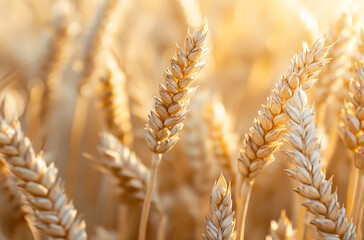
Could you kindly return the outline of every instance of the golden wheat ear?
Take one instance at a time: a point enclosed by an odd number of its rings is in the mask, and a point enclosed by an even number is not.
[[[133,141],[132,129],[132,125],[130,121],[130,116],[129,103],[127,94],[126,89],[126,78],[115,58],[111,53],[106,63],[102,74],[99,74],[100,86],[100,91],[99,95],[101,103],[101,108],[104,113],[104,122],[107,129],[109,131],[121,141],[126,146],[130,147]]]
[[[41,154],[36,155],[30,141],[21,130],[19,122],[15,121],[10,125],[0,115],[0,152],[6,161],[6,165],[19,182],[19,186],[23,193],[26,201],[31,207],[33,211],[34,222],[32,223],[38,230],[38,231],[51,238],[81,240],[87,238],[84,221],[77,217],[77,212],[71,200],[66,196],[64,185],[61,179],[57,177],[57,168],[52,164],[48,165]],[[2,103],[0,112],[4,111]]]
[[[314,214],[314,218],[310,223],[317,227],[318,234],[324,239],[357,239],[356,230],[356,226],[347,220],[347,213],[344,207],[340,208],[337,193],[332,191],[332,178],[326,181],[320,160],[320,147],[317,138],[317,130],[314,123],[314,113],[312,108],[307,106],[307,96],[301,87],[294,93],[292,100],[286,103],[285,107],[289,121],[287,125],[288,131],[285,137],[290,149],[284,151],[294,168],[287,170],[288,175],[301,184],[293,190],[307,200],[301,204],[309,211]]]
[[[162,159],[162,155],[171,149],[179,140],[178,136],[183,127],[183,122],[188,114],[187,107],[190,102],[191,97],[194,95],[197,88],[191,86],[201,71],[205,67],[206,63],[199,60],[208,51],[205,47],[208,34],[207,22],[206,22],[193,34],[188,33],[185,39],[184,48],[177,46],[177,53],[171,60],[171,68],[166,70],[164,75],[165,85],[161,84],[159,90],[160,98],[156,97],[154,107],[149,116],[149,121],[145,128],[146,132],[145,136],[146,142],[149,148],[153,153],[151,165],[151,175],[147,190],[146,198],[143,205],[141,220],[139,227],[139,240],[145,240],[147,221],[150,207],[150,203],[157,175],[157,170]]]
[[[238,223],[240,227],[238,236],[242,240],[244,239],[244,230],[246,215],[253,184],[255,179],[263,169],[273,162],[274,158],[273,154],[278,150],[282,143],[281,137],[283,133],[287,131],[285,124],[287,120],[286,112],[284,106],[286,102],[291,100],[294,94],[301,85],[305,91],[312,87],[316,81],[316,78],[321,69],[328,61],[327,56],[329,47],[324,46],[325,39],[320,36],[312,45],[310,49],[304,41],[302,50],[300,54],[293,57],[288,72],[281,77],[275,88],[272,92],[262,110],[258,112],[258,118],[254,119],[253,125],[245,136],[239,155],[238,162],[238,168],[243,180],[241,190],[241,206],[239,210]]]
[[[230,184],[228,186],[223,175],[221,174],[218,180],[214,185],[212,191],[210,201],[210,217],[206,219],[206,233],[202,235],[205,240],[236,240],[235,223],[235,219],[234,217],[235,213],[232,209],[231,189]]]

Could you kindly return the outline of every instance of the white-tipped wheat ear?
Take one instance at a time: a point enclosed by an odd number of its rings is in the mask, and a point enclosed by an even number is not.
[[[110,56],[107,61],[103,74],[100,74],[99,78],[100,82],[100,93],[101,107],[104,112],[104,121],[107,129],[115,136],[125,145],[129,147],[131,146],[133,140],[132,131],[132,126],[130,120],[129,101],[126,92],[126,81],[125,76],[120,67],[116,61],[114,56]]]
[[[101,146],[98,148],[101,155],[101,166],[109,173],[112,178],[116,180],[117,184],[121,191],[121,201],[132,202],[136,200],[141,202],[144,200],[146,192],[148,180],[150,176],[150,172],[131,150],[124,145],[113,135],[105,132],[101,136]],[[152,198],[152,205],[158,206],[158,200],[155,193]]]
[[[77,217],[77,212],[72,202],[67,198],[62,181],[57,176],[57,169],[52,163],[48,166],[41,153],[36,156],[30,140],[23,133],[18,122],[14,122],[11,126],[0,116],[0,152],[5,160],[7,166],[20,182],[19,186],[23,191],[27,201],[34,210],[34,225],[40,232],[52,238],[63,239],[76,240],[86,239],[85,223]]]
[[[273,153],[279,148],[281,140],[280,139],[281,133],[286,131],[284,124],[287,120],[284,108],[283,107],[287,100],[291,99],[300,84],[306,91],[313,85],[320,70],[327,62],[328,47],[324,47],[324,38],[319,38],[312,44],[311,49],[303,42],[303,50],[299,55],[295,55],[291,61],[290,67],[287,73],[281,77],[278,83],[267,100],[267,104],[263,105],[263,109],[257,113],[260,115],[254,120],[254,124],[246,135],[240,151],[240,156],[238,160],[238,168],[243,178],[241,193],[242,199],[238,217],[238,223],[240,227],[238,235],[241,240],[244,238],[244,230],[246,214],[252,187],[255,178],[266,165],[273,161]]]
[[[202,235],[205,240],[236,240],[235,221],[234,217],[235,211],[232,210],[231,188],[229,183],[228,187],[227,185],[224,176],[221,174],[217,182],[214,183],[213,189],[211,194],[210,203],[210,218],[206,218],[206,233]]]
[[[345,102],[345,107],[342,109],[340,129],[341,135],[347,146],[354,153],[354,165],[356,169],[355,185],[353,193],[354,196],[350,198],[352,202],[348,205],[352,206],[349,212],[349,216],[353,218],[354,223],[360,226],[361,216],[362,212],[360,210],[362,205],[361,200],[364,189],[364,150],[363,146],[364,142],[364,127],[362,122],[364,121],[364,65],[357,63],[356,69],[356,73],[353,77],[351,82],[350,91]]]
[[[301,185],[293,190],[307,200],[302,203],[314,216],[311,222],[316,227],[319,234],[322,239],[346,239],[344,240],[356,239],[356,226],[348,222],[346,210],[344,207],[340,208],[336,191],[332,193],[332,178],[325,180],[325,172],[323,172],[320,160],[320,147],[317,138],[317,131],[314,122],[314,115],[312,107],[306,107],[307,103],[307,97],[301,86],[294,94],[292,99],[284,106],[286,110],[289,121],[287,124],[288,132],[286,136],[286,140],[290,148],[284,152],[295,168],[286,170],[289,176],[297,181]]]
[[[139,240],[145,240],[147,220],[149,215],[150,201],[155,183],[157,170],[160,163],[162,155],[173,147],[178,140],[178,134],[183,128],[183,122],[187,114],[187,107],[197,88],[191,86],[194,81],[206,64],[205,62],[199,62],[200,58],[208,50],[205,48],[208,32],[207,21],[192,35],[188,33],[184,44],[184,48],[177,46],[176,56],[171,59],[171,70],[167,69],[164,74],[165,85],[161,84],[159,88],[160,97],[155,97],[154,111],[152,110],[149,116],[149,121],[146,127],[146,142],[153,154],[151,166],[151,177],[148,186],[147,194],[144,202],[139,230]]]
[[[282,209],[280,217],[278,221],[271,221],[270,230],[270,235],[266,237],[266,240],[292,240],[296,239],[296,232],[293,228],[291,222],[286,215],[286,212]]]

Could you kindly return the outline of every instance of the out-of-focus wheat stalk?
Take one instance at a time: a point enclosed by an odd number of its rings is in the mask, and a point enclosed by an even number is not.
[[[244,239],[244,229],[247,210],[252,187],[255,178],[263,168],[273,161],[273,153],[280,147],[280,134],[286,130],[283,124],[286,122],[286,114],[283,106],[293,95],[297,88],[302,84],[305,91],[313,85],[320,70],[327,62],[326,55],[327,57],[328,47],[324,47],[324,38],[318,38],[310,48],[304,42],[302,52],[298,55],[294,56],[287,74],[283,75],[280,79],[276,87],[271,94],[266,105],[263,105],[263,110],[259,112],[258,118],[254,120],[254,124],[246,135],[240,151],[240,156],[238,160],[238,167],[243,179],[241,194],[242,200],[238,217],[238,223],[240,227],[238,236],[242,240]]]
[[[231,127],[232,121],[230,117],[226,112],[225,108],[221,103],[217,101],[213,101],[212,103],[207,103],[205,107],[206,114],[205,118],[209,127],[209,137],[212,142],[212,148],[214,156],[218,163],[220,168],[229,181],[231,181],[233,185],[238,184],[236,181],[237,173],[233,163],[232,154],[236,147],[237,137],[233,133]]]
[[[194,219],[196,224],[195,239],[201,238],[201,234],[204,230],[205,226],[201,221],[201,216],[205,216],[209,210],[209,206],[205,203],[208,201],[211,189],[211,186],[216,178],[217,172],[215,163],[210,155],[212,155],[210,149],[210,144],[206,140],[208,137],[208,127],[204,121],[200,121],[205,117],[204,111],[201,110],[209,99],[209,95],[205,92],[199,91],[190,107],[190,112],[189,117],[185,122],[183,139],[184,143],[183,148],[187,160],[192,173],[192,185],[199,198],[199,205],[198,207],[199,211],[195,213]]]
[[[164,75],[165,79],[165,87],[162,83],[159,90],[160,98],[155,97],[155,105],[149,116],[149,123],[146,128],[146,141],[148,146],[153,153],[151,168],[151,175],[146,197],[144,201],[139,231],[139,240],[145,239],[147,221],[149,213],[150,203],[156,178],[156,173],[161,160],[162,155],[173,147],[178,140],[178,134],[183,128],[183,122],[187,114],[187,106],[189,105],[190,99],[196,91],[196,87],[190,87],[196,77],[207,63],[199,61],[200,57],[207,51],[205,45],[208,33],[207,21],[192,35],[189,32],[185,40],[184,48],[177,46],[177,52],[175,57],[171,59],[171,70],[166,70]]]
[[[236,240],[235,223],[235,218],[234,220],[235,211],[233,211],[232,206],[231,192],[230,183],[228,187],[227,185],[224,176],[221,174],[217,182],[215,182],[211,195],[210,202],[210,218],[206,218],[206,233],[202,235],[205,240]]]
[[[342,12],[340,16],[334,24],[329,28],[327,35],[327,39],[326,41],[328,45],[332,45],[330,49],[328,54],[328,58],[331,58],[330,63],[325,66],[319,76],[319,80],[316,86],[315,95],[315,104],[317,108],[321,106],[325,102],[327,98],[333,91],[332,86],[339,81],[343,69],[348,62],[349,54],[347,54],[348,48],[353,35],[354,27],[352,21],[352,17],[351,13],[347,12]]]
[[[357,71],[351,83],[349,96],[346,100],[345,106],[342,110],[342,121],[340,129],[344,140],[349,148],[354,154],[354,164],[357,176],[355,180],[355,187],[353,192],[354,196],[351,196],[350,205],[352,208],[348,217],[352,217],[355,224],[359,226],[362,213],[359,210],[363,204],[361,201],[361,194],[363,194],[364,188],[364,148],[362,147],[364,140],[363,130],[364,129],[361,123],[364,119],[364,65],[357,63]],[[357,232],[360,238],[360,231]]]
[[[296,232],[293,228],[291,222],[286,215],[286,212],[282,209],[280,217],[278,221],[271,221],[270,230],[270,235],[266,237],[266,240],[292,240],[296,239]]]
[[[355,225],[348,223],[346,210],[343,206],[340,210],[336,192],[332,193],[332,178],[326,181],[320,160],[320,147],[317,138],[317,131],[314,122],[314,115],[312,107],[306,107],[307,103],[307,97],[301,86],[294,94],[292,99],[286,103],[284,107],[286,110],[289,121],[287,127],[289,130],[286,136],[286,140],[291,149],[284,152],[295,168],[286,170],[289,176],[301,184],[293,190],[308,200],[302,204],[315,216],[311,223],[316,227],[321,238],[326,239],[357,239]]]
[[[79,84],[79,94],[74,113],[74,117],[70,141],[70,152],[66,172],[66,180],[69,184],[70,187],[69,192],[73,194],[76,184],[76,180],[79,160],[82,143],[82,139],[86,125],[86,118],[89,108],[89,101],[88,97],[92,92],[92,88],[96,74],[101,66],[102,57],[106,57],[103,53],[106,51],[108,53],[112,44],[118,29],[118,25],[120,20],[120,15],[124,14],[125,4],[128,0],[121,1],[113,0],[104,0],[104,4],[100,9],[99,15],[96,22],[92,27],[91,36],[85,50],[86,54],[83,72]]]
[[[339,88],[341,92],[346,92],[347,89],[343,91],[339,86],[344,87],[344,77],[350,63],[350,48],[355,31],[352,14],[348,11],[343,11],[334,24],[331,25],[327,33],[327,44],[331,46],[327,57],[330,58],[330,63],[325,66],[319,76],[318,81],[313,93],[314,97],[317,121],[318,121],[318,125],[325,127],[320,132],[326,132],[325,136],[326,136],[328,143],[325,145],[332,146],[324,150],[323,166],[327,167],[330,163],[338,139],[336,126],[331,124],[336,121],[332,121],[331,117],[337,118],[339,114],[341,106],[341,100],[338,100],[338,96],[333,93],[337,93],[337,88]]]
[[[13,122],[13,125],[10,125],[0,116],[0,151],[6,161],[6,165],[21,183],[19,185],[25,195],[26,200],[34,210],[33,216],[36,221],[32,224],[42,233],[52,238],[71,239],[77,240],[86,239],[85,223],[77,217],[77,212],[72,202],[67,198],[63,184],[60,178],[57,177],[57,168],[52,164],[48,166],[41,154],[35,155],[31,142],[23,133],[18,122]]]
[[[126,81],[124,74],[112,56],[110,56],[107,61],[106,65],[105,70],[99,77],[101,83],[100,96],[101,103],[101,107],[104,112],[104,119],[105,125],[109,131],[121,141],[125,145],[130,147],[132,143],[133,138],[132,133],[132,128],[130,118],[129,103],[125,87]]]
[[[54,3],[53,9],[54,13],[53,19],[54,29],[53,37],[51,41],[47,55],[44,60],[41,74],[41,78],[44,83],[44,90],[43,88],[39,109],[39,118],[38,125],[32,127],[32,133],[40,135],[36,138],[30,138],[33,139],[42,140],[45,136],[47,129],[43,129],[47,127],[47,119],[59,89],[63,69],[67,56],[69,48],[72,29],[72,21],[75,21],[72,17],[72,4],[67,0],[59,0]]]

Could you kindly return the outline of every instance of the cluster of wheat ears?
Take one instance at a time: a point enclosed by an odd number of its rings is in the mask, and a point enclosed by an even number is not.
[[[165,56],[159,52],[163,50],[164,33],[173,38],[179,34],[169,29],[155,31],[163,36],[158,39],[147,39],[148,18],[137,12],[143,5],[153,8],[147,1],[106,0],[97,5],[97,14],[89,14],[90,19],[95,18],[88,34],[82,38],[88,12],[76,11],[82,1],[57,0],[52,4],[51,33],[43,58],[39,62],[39,73],[29,74],[11,53],[1,54],[6,60],[2,69],[0,119],[0,172],[1,200],[0,239],[61,239],[76,240],[187,239],[228,240],[259,239],[263,236],[272,240],[312,239],[347,240],[362,239],[364,202],[364,26],[360,15],[346,9],[335,19],[328,29],[320,34],[308,21],[312,16],[300,19],[303,26],[307,27],[305,36],[310,44],[303,42],[301,52],[293,56],[287,71],[279,78],[245,134],[234,127],[243,115],[225,109],[227,105],[217,95],[226,88],[220,86],[209,89],[209,76],[232,77],[222,70],[224,65],[231,72],[235,67],[221,64],[238,52],[216,57],[227,45],[217,31],[219,17],[214,16],[208,23],[215,30],[211,35],[207,20],[201,17],[199,4],[204,5],[205,1],[176,1],[171,6],[180,10],[185,25],[191,25],[183,41],[177,44],[175,52],[163,74],[163,83],[155,86],[148,85],[149,78],[155,78],[146,69],[164,65]],[[265,184],[269,186],[264,191],[275,192],[271,184],[276,184],[277,189],[291,188],[296,194],[291,196],[291,191],[280,192],[279,201],[290,203],[285,211],[281,205],[275,206],[270,195],[250,201]],[[257,59],[252,63],[249,83],[243,86],[257,85],[270,63]],[[62,114],[68,115],[67,98],[73,105],[70,124],[64,126]],[[0,1],[3,6],[2,13],[19,3]],[[246,100],[238,104],[241,111],[254,93],[245,92]],[[138,44],[154,41],[151,47],[138,52]],[[226,95],[233,94],[234,102],[240,99],[231,86]],[[52,138],[56,132],[70,132],[66,141],[62,134]],[[256,210],[264,205],[269,207],[264,214]],[[19,92],[27,96],[25,101],[19,100]],[[278,220],[270,220],[272,215],[282,214]],[[271,48],[268,58],[277,59]],[[39,7],[35,1],[28,1],[29,6]],[[157,89],[151,110],[149,102]],[[224,20],[239,25],[238,19]],[[334,175],[339,176],[341,184],[335,183]],[[283,172],[285,177],[274,175],[276,171]],[[267,217],[271,225],[265,225]]]

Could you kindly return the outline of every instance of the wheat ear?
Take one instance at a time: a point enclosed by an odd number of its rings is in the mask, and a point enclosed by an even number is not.
[[[121,192],[121,201],[132,202],[136,200],[141,202],[144,200],[147,186],[147,183],[150,176],[150,172],[131,150],[120,142],[116,137],[106,132],[101,135],[101,146],[99,147],[99,151],[102,157],[100,162],[101,166],[112,178],[116,180]],[[155,193],[152,199],[152,203],[154,206],[158,206],[158,200]]]
[[[286,115],[283,107],[287,100],[291,99],[294,93],[297,89],[299,85],[303,85],[303,89],[308,89],[315,83],[315,78],[321,69],[328,61],[326,58],[328,51],[328,47],[324,47],[324,38],[319,38],[312,44],[311,49],[303,42],[303,49],[300,54],[293,57],[290,67],[287,73],[281,77],[278,83],[267,100],[267,104],[263,106],[263,110],[258,112],[259,116],[254,121],[254,125],[250,128],[249,133],[245,135],[245,139],[243,143],[238,161],[238,168],[243,178],[241,193],[242,200],[239,211],[238,219],[238,223],[240,227],[238,236],[242,240],[244,239],[244,229],[247,209],[254,179],[266,165],[273,161],[273,153],[278,150],[281,141],[280,138],[282,132],[286,131],[284,124],[286,121]]]
[[[95,23],[90,34],[89,42],[87,48],[87,54],[85,60],[85,68],[79,85],[81,94],[87,93],[87,91],[83,91],[83,87],[87,88],[87,84],[92,82],[94,79],[96,71],[101,59],[103,52],[102,50],[110,45],[118,29],[119,16],[120,12],[118,10],[123,8],[119,5],[122,1],[114,0],[104,0],[99,12]]]
[[[23,133],[18,122],[14,122],[11,126],[0,116],[0,153],[3,155],[10,170],[21,183],[19,184],[25,195],[27,201],[34,210],[35,227],[42,233],[52,238],[77,240],[86,239],[85,223],[76,216],[77,212],[72,202],[67,198],[63,184],[61,179],[57,178],[57,169],[52,163],[48,166],[41,153],[37,157],[30,141]]]
[[[296,239],[296,232],[293,228],[292,226],[292,222],[290,221],[286,215],[286,212],[282,209],[280,217],[278,221],[271,221],[270,230],[270,235],[266,237],[266,240],[292,240]]]
[[[289,130],[286,136],[286,140],[290,148],[284,151],[295,168],[286,170],[289,176],[298,182],[301,185],[293,190],[306,199],[308,199],[303,204],[309,211],[315,215],[311,223],[316,226],[319,234],[322,239],[356,239],[356,227],[352,223],[348,223],[346,210],[343,206],[340,210],[336,192],[332,193],[332,178],[325,180],[325,174],[322,170],[320,159],[320,147],[317,141],[317,131],[314,122],[314,114],[312,108],[306,107],[307,103],[307,97],[301,86],[294,94],[292,99],[285,106],[289,123],[286,125]]]
[[[70,13],[71,3],[67,0],[58,0],[53,7],[54,11],[53,21],[55,26],[54,35],[49,47],[48,55],[44,61],[43,66],[42,76],[41,77],[44,82],[45,87],[42,93],[42,99],[40,107],[40,126],[42,127],[48,117],[48,113],[51,109],[57,90],[59,87],[60,79],[62,71],[62,68],[65,62],[67,56],[67,52],[70,40],[71,34],[71,11]]]
[[[202,235],[205,240],[236,240],[235,223],[234,215],[235,213],[232,209],[232,204],[230,183],[228,187],[227,185],[224,176],[221,174],[217,182],[214,183],[213,189],[211,194],[210,203],[210,218],[206,218],[206,233]]]
[[[126,81],[125,76],[115,60],[115,56],[110,56],[106,64],[103,74],[100,74],[99,81],[100,79],[100,98],[102,106],[101,106],[104,113],[105,124],[108,130],[115,136],[125,145],[130,147],[132,143],[133,139],[132,132],[132,126],[130,120],[129,103],[128,98],[126,92]]]
[[[192,35],[188,33],[184,44],[184,48],[177,46],[177,52],[175,57],[171,59],[171,69],[165,71],[164,77],[165,79],[165,86],[161,83],[159,90],[160,98],[156,97],[155,100],[154,111],[152,110],[149,116],[149,122],[146,127],[146,142],[152,153],[153,151],[151,176],[147,191],[147,194],[144,202],[139,230],[139,240],[145,240],[146,228],[150,205],[150,199],[152,195],[158,167],[161,161],[162,154],[171,149],[178,140],[178,134],[183,128],[183,122],[186,117],[187,113],[186,109],[197,88],[191,86],[197,76],[207,63],[199,61],[200,57],[206,52],[205,45],[207,39],[208,31],[207,23],[206,22]]]
[[[332,25],[330,27],[327,34],[327,44],[332,45],[327,56],[331,59],[330,63],[325,66],[320,73],[319,80],[316,86],[315,93],[315,102],[316,108],[320,107],[326,100],[330,94],[333,90],[333,85],[339,81],[341,76],[341,70],[346,68],[348,61],[349,54],[347,54],[348,50],[354,31],[354,27],[352,21],[352,15],[348,12],[342,12],[337,21]]]
[[[357,172],[357,176],[355,184],[358,188],[352,193],[356,196],[352,198],[353,202],[349,205],[353,207],[350,211],[350,217],[352,217],[355,224],[359,226],[360,205],[361,195],[364,190],[364,150],[363,146],[364,140],[364,136],[363,132],[364,128],[361,123],[364,119],[364,64],[358,65],[355,74],[351,83],[350,92],[345,102],[345,106],[342,110],[340,129],[341,134],[347,146],[354,154],[354,165]]]
[[[205,107],[206,116],[205,118],[209,127],[209,137],[212,143],[213,153],[220,167],[223,171],[224,175],[234,184],[236,183],[236,168],[234,163],[233,165],[232,153],[236,146],[237,138],[232,132],[232,127],[231,125],[232,121],[230,117],[226,112],[225,108],[221,102],[216,101],[212,103],[207,103]]]

